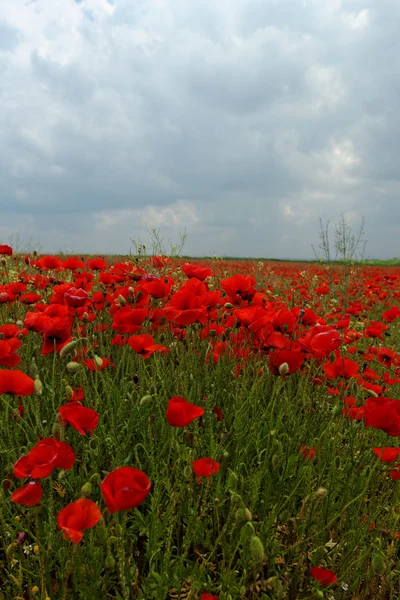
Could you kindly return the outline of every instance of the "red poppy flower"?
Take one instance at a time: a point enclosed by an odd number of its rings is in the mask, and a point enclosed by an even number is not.
[[[5,244],[1,244],[0,247],[0,254],[11,256],[13,252],[13,250],[10,246]]]
[[[400,401],[395,400],[388,398],[367,398],[364,413],[364,423],[366,427],[373,427],[382,430],[392,436],[400,436]]]
[[[17,366],[21,361],[21,357],[14,352],[22,346],[22,342],[16,338],[10,338],[8,341],[0,340],[0,364],[8,367],[12,367]]]
[[[107,265],[103,258],[97,258],[95,259],[90,260],[87,262],[87,266],[91,271],[95,270],[104,271],[107,267]]]
[[[237,274],[219,282],[222,288],[226,293],[231,301],[236,304],[240,302],[240,300],[251,300],[256,291],[255,289],[256,279],[251,276],[246,276],[241,274]]]
[[[71,317],[55,317],[51,318],[46,316],[42,323],[43,342],[42,351],[42,355],[47,355],[55,351],[59,353],[63,347],[72,339],[70,332],[72,321]]]
[[[204,409],[187,401],[184,397],[174,396],[168,401],[168,408],[166,412],[166,418],[170,426],[183,427],[188,425],[197,418],[201,417],[204,413]]]
[[[200,265],[190,264],[186,264],[180,267],[185,274],[188,278],[196,278],[201,281],[203,281],[208,277],[212,276],[212,270],[208,267],[204,267]]]
[[[289,368],[288,373],[292,373],[298,370],[302,365],[304,361],[304,355],[301,351],[297,350],[277,349],[269,353],[268,358],[268,364],[269,368],[274,375],[280,375],[280,367],[283,363],[287,364]]]
[[[154,338],[150,335],[144,334],[133,336],[126,341],[138,355],[139,353],[145,359],[150,357],[154,352],[159,352],[166,353],[170,352],[168,348],[159,344],[154,344]]]
[[[359,365],[354,361],[346,357],[337,356],[337,357],[332,365],[331,361],[326,363],[323,368],[328,378],[332,378],[341,377],[348,378],[355,377],[359,369]]]
[[[33,292],[29,292],[29,293],[24,294],[20,297],[20,301],[25,304],[34,304],[38,303],[41,299],[41,295]]]
[[[66,305],[74,308],[86,306],[90,301],[88,298],[88,293],[83,289],[79,288],[71,287],[64,294],[64,302]]]
[[[19,370],[8,371],[10,370],[0,370],[0,394],[9,393],[20,396],[27,396],[34,393],[34,380]]]
[[[210,458],[207,457],[195,460],[194,460],[192,464],[193,470],[196,475],[200,477],[208,477],[218,472],[220,468],[220,464],[216,461]]]
[[[282,307],[277,313],[274,318],[272,322],[273,327],[281,331],[281,332],[291,334],[295,327],[296,319],[294,314],[290,311]]]
[[[67,505],[58,513],[57,522],[59,526],[63,531],[64,535],[64,539],[69,539],[74,543],[79,543],[83,536],[82,531],[93,527],[99,522],[102,517],[101,511],[95,502],[86,498],[80,498],[80,499]]]
[[[303,456],[305,460],[312,460],[315,454],[315,450],[313,447],[307,448],[307,446],[303,445],[302,446],[299,452]]]
[[[74,271],[78,269],[82,269],[84,268],[84,264],[82,261],[75,257],[69,257],[69,258],[62,262],[62,268],[65,270],[69,270]]]
[[[133,467],[128,466],[118,468],[107,475],[101,484],[101,492],[110,514],[120,510],[126,510],[137,507],[146,498],[150,491],[151,487],[151,482],[145,473]]]
[[[316,333],[312,338],[310,342],[310,346],[313,351],[321,352],[325,353],[329,353],[335,350],[340,346],[342,341],[341,336],[339,332],[335,330],[328,330],[320,333]]]
[[[202,297],[198,295],[191,290],[186,288],[182,288],[173,294],[168,304],[164,308],[164,312],[165,316],[177,325],[189,325],[198,322],[205,324],[207,316],[206,309]]]
[[[394,470],[390,470],[390,475],[391,479],[395,481],[399,481],[400,479],[400,466],[396,466]],[[397,536],[400,537],[400,534]]]
[[[58,408],[58,412],[61,416],[65,424],[68,423],[82,435],[84,435],[89,431],[93,431],[98,425],[99,417],[99,413],[92,409],[83,406],[78,402],[70,402]]]
[[[48,256],[45,256],[41,258],[36,261],[36,267],[39,269],[52,270],[56,270],[61,268],[61,261],[56,257],[52,255]]]
[[[75,462],[75,454],[72,448],[68,443],[55,440],[54,438],[46,438],[41,440],[30,450],[28,454],[21,457],[14,465],[14,475],[18,478],[30,477],[33,479],[45,478],[49,476],[55,468],[59,468],[67,470],[72,468]]]
[[[400,454],[400,448],[394,448],[387,447],[383,448],[374,448],[372,449],[375,455],[380,458],[381,461],[387,463],[395,462],[398,458]]]
[[[119,333],[126,333],[133,334],[139,332],[144,321],[149,314],[149,310],[146,308],[132,309],[127,306],[117,310],[113,316],[112,328]]]
[[[98,364],[95,359],[84,359],[84,363],[87,368],[93,372],[97,371],[101,371],[107,367],[109,366],[113,368],[114,364],[110,362],[110,361],[109,357],[105,357],[100,359],[102,362]]]
[[[334,571],[322,568],[318,566],[314,566],[310,571],[311,576],[323,586],[328,586],[336,582],[337,578]]]
[[[201,600],[218,600],[218,596],[216,595],[212,595],[206,592],[203,592],[201,596]]]
[[[150,281],[146,281],[140,285],[140,289],[143,289],[147,293],[154,298],[163,298],[169,295],[173,284],[172,280],[168,278],[162,279],[157,279]]]
[[[11,498],[11,502],[25,506],[30,507],[39,504],[41,500],[42,496],[42,488],[39,482],[35,481],[31,481],[26,484],[18,488],[12,492]]]

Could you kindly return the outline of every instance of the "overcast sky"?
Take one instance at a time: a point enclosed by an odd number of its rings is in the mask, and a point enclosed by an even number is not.
[[[148,242],[147,230],[158,228],[167,248],[186,230],[185,254],[312,258],[311,244],[318,244],[318,219],[337,221],[341,213],[355,229],[364,215],[368,257],[400,257],[400,2],[393,0],[0,0],[0,240],[7,244],[17,233],[49,252],[128,253],[132,238]]]

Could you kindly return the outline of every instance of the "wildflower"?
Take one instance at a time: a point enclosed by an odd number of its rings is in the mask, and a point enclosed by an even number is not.
[[[332,584],[336,582],[337,578],[334,571],[322,568],[318,566],[314,566],[310,571],[310,575],[323,586],[327,586]]]
[[[183,427],[189,425],[192,421],[201,416],[204,415],[204,409],[198,406],[188,402],[184,397],[174,396],[168,401],[168,408],[166,412],[166,418],[170,426]]]
[[[82,435],[85,435],[89,431],[93,431],[98,425],[99,417],[99,413],[92,409],[83,406],[78,402],[69,402],[58,409],[58,412],[62,417],[64,424],[68,423]]]
[[[101,484],[101,492],[110,514],[120,510],[126,510],[137,507],[146,498],[150,491],[151,483],[146,474],[140,470],[129,466],[117,468],[107,475]]]
[[[35,481],[31,481],[26,484],[14,490],[11,496],[11,502],[21,505],[29,507],[34,506],[40,503],[42,496],[42,488],[39,482]]]
[[[80,498],[78,501],[70,503],[58,513],[57,523],[64,533],[64,539],[69,539],[74,543],[79,543],[83,536],[82,530],[94,527],[98,523],[102,516],[101,512],[96,503],[89,499],[85,498]]]
[[[208,477],[218,472],[220,468],[220,464],[216,461],[210,458],[206,457],[205,458],[201,458],[193,461],[192,466],[193,470],[197,476],[202,477]]]

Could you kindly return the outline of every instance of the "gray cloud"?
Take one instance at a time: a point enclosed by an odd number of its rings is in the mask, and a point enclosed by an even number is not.
[[[400,5],[387,0],[231,0],[135,0],[66,0],[62,2],[11,0],[0,3],[0,146],[0,206],[3,216],[0,235],[4,241],[16,231],[39,240],[48,252],[70,247],[74,252],[128,252],[131,237],[145,239],[147,230],[159,226],[164,237],[176,239],[185,226],[188,234],[186,253],[284,257],[312,257],[311,243],[317,243],[319,217],[336,221],[342,211],[355,227],[365,215],[369,255],[384,258],[400,254],[397,242],[400,217],[398,156],[400,133],[399,102],[400,46],[397,29],[400,16]]]

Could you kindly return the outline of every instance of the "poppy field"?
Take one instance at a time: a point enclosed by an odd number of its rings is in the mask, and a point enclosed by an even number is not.
[[[400,597],[400,268],[216,260],[187,260],[162,256],[117,259],[16,255],[10,246],[0,244],[0,599],[234,600],[247,599],[396,599]]]

